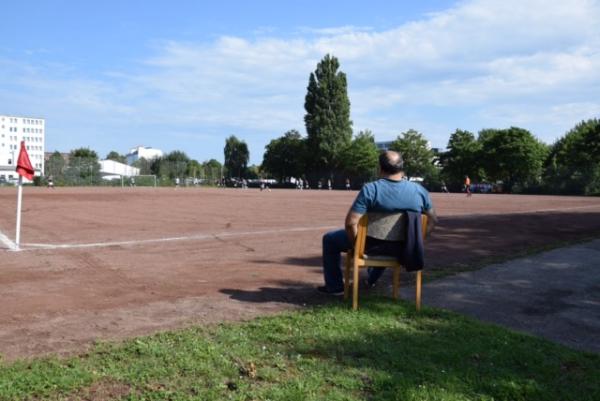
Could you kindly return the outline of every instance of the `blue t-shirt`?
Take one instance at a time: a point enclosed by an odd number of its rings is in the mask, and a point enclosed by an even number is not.
[[[394,213],[409,210],[417,212],[424,212],[432,208],[431,200],[427,191],[423,186],[406,180],[396,181],[383,178],[366,184],[359,193],[352,206],[352,210],[357,213],[362,214],[369,212]]]

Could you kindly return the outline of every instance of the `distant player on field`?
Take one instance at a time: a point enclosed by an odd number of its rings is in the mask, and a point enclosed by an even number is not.
[[[464,189],[467,195],[467,197],[471,197],[471,188],[470,190],[471,185],[471,181],[468,175],[465,175],[464,185]]]
[[[442,192],[447,193],[449,193],[449,191],[447,187],[445,182],[443,180],[441,183],[441,188]]]

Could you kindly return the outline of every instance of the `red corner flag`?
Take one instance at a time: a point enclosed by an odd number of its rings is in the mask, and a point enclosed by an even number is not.
[[[18,159],[16,171],[19,175],[24,177],[32,181],[35,172],[30,161],[25,145],[25,141],[21,141],[21,145]]]

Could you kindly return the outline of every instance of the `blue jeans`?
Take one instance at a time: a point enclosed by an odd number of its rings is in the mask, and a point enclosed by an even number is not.
[[[344,229],[332,231],[325,234],[322,239],[323,265],[323,270],[325,285],[329,290],[335,291],[339,291],[343,290],[343,275],[341,265],[341,253],[346,252],[353,247]],[[374,284],[381,276],[384,272],[384,269],[374,269],[368,268],[369,278],[369,284]]]

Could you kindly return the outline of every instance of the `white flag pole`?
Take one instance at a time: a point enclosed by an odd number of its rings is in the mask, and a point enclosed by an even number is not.
[[[19,175],[18,188],[17,214],[16,219],[16,232],[15,251],[19,251],[20,239],[21,217],[22,195],[22,181],[23,179],[21,175]]]

